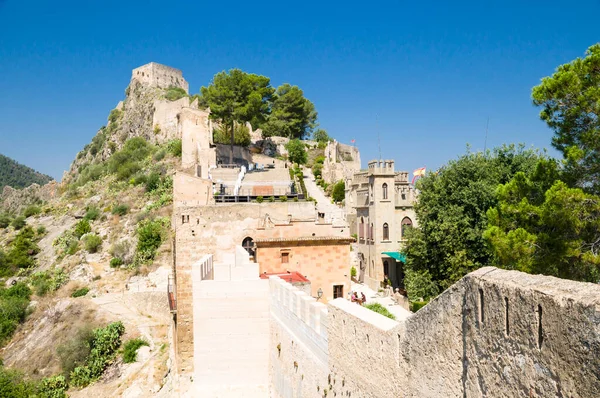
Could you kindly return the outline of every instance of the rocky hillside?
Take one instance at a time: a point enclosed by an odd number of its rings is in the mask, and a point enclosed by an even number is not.
[[[6,186],[9,186],[13,188],[24,188],[29,186],[32,184],[37,184],[42,185],[51,181],[52,177],[38,172],[26,166],[21,164],[10,158],[0,154],[0,191]]]
[[[125,100],[109,115],[107,126],[100,129],[90,144],[79,153],[61,183],[35,184],[25,189],[5,188],[0,195],[0,301],[0,379],[10,383],[0,382],[0,396],[51,396],[55,397],[116,396],[140,397],[153,396],[170,396],[170,316],[166,298],[167,284],[171,261],[170,226],[172,195],[172,175],[180,164],[181,143],[171,132],[161,131],[153,123],[156,106],[169,102],[167,90],[151,87],[132,81]],[[180,94],[176,100],[189,104],[189,97]]]

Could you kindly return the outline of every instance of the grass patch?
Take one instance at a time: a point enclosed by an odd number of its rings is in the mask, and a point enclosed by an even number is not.
[[[364,306],[364,307],[393,320],[397,319],[395,317],[389,310],[379,303],[370,303],[365,305]]]
[[[124,347],[123,354],[123,359],[125,363],[134,363],[137,359],[137,351],[140,347],[145,346],[149,346],[149,343],[145,340],[141,338],[135,338],[127,341]]]
[[[84,287],[74,291],[71,295],[71,297],[76,298],[85,296],[89,292],[89,288],[88,287]]]

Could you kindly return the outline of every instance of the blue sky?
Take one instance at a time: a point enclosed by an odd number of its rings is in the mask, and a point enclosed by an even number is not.
[[[465,152],[467,142],[474,150],[483,149],[486,121],[489,116],[488,147],[514,142],[549,148],[552,132],[538,119],[538,110],[531,104],[530,89],[559,65],[582,55],[589,46],[600,40],[596,20],[600,7],[600,1],[578,1],[576,7],[560,1],[536,1],[392,2],[259,2],[59,1],[0,0],[0,152],[58,179],[76,155],[106,121],[109,111],[122,99],[133,68],[152,61],[182,69],[193,94],[217,72],[235,67],[270,77],[274,87],[285,82],[300,86],[317,107],[321,127],[343,143],[355,138],[363,163],[379,157],[377,135],[379,131],[382,157],[396,159],[397,169],[435,168]]]

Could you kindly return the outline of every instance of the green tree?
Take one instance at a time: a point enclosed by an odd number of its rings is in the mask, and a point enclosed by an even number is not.
[[[487,153],[468,153],[442,167],[438,172],[429,174],[418,181],[417,186],[420,191],[419,199],[414,208],[420,225],[408,234],[406,245],[403,249],[407,258],[407,268],[412,271],[428,271],[432,281],[442,290],[448,287],[469,272],[490,264],[493,254],[482,234],[487,228],[487,210],[497,205],[496,189],[499,184],[507,183],[517,172],[522,171],[528,174],[533,171],[540,156],[537,152],[519,147],[510,146],[496,149]]]
[[[318,129],[313,132],[313,140],[317,141],[318,142],[325,142],[325,143],[331,140],[331,139],[327,133],[326,130],[322,129]]]
[[[345,184],[343,180],[339,180],[334,186],[332,192],[332,199],[336,202],[342,202],[345,198]]]
[[[250,122],[254,129],[262,126],[270,112],[271,106],[271,99],[275,90],[270,85],[270,81],[268,77],[247,73],[239,69],[232,69],[227,72],[223,71],[215,75],[211,83],[206,87],[201,87],[201,96],[198,100],[200,104],[209,107],[211,112],[210,117],[220,122],[224,133],[230,135],[231,144],[235,143],[232,127],[233,122],[243,123]]]
[[[534,104],[543,107],[540,116],[555,133],[551,144],[563,154],[565,161],[565,173],[566,181],[572,186],[577,186],[596,194],[600,193],[600,44],[595,44],[587,50],[585,58],[578,58],[570,63],[559,66],[552,76],[543,78],[541,84],[533,88],[532,95]]]
[[[263,136],[267,137],[274,136],[279,136],[302,139],[310,134],[316,125],[317,113],[313,103],[304,97],[303,91],[296,86],[286,83],[278,87],[273,101],[272,112],[266,124],[262,127],[263,131]]]
[[[570,188],[563,182],[558,180],[558,168],[554,161],[541,160],[538,165],[535,172],[529,177],[522,172],[517,173],[509,183],[498,186],[498,205],[487,212],[489,226],[484,235],[490,243],[495,255],[494,264],[503,268],[555,276],[562,278],[594,282],[600,281],[600,257],[598,253],[600,238],[600,198],[586,193],[578,188]]]
[[[298,139],[292,139],[287,143],[285,147],[288,152],[290,161],[299,164],[305,164],[307,160],[307,154],[305,149],[305,145]]]
[[[235,123],[234,138],[234,145],[246,146],[250,145],[251,139],[249,129],[245,124]],[[231,138],[226,131],[221,129],[215,128],[214,131],[213,140],[215,143],[226,144],[230,144]]]

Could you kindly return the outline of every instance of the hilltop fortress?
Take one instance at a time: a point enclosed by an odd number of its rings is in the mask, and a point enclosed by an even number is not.
[[[400,282],[400,264],[395,257],[406,225],[416,223],[412,209],[415,195],[404,172],[395,172],[393,161],[369,162],[369,170],[361,173],[359,149],[334,143],[327,147],[324,174],[331,180],[346,179],[347,213],[340,217],[308,201],[288,163],[237,148],[233,164],[229,164],[228,147],[220,148],[212,141],[213,127],[208,110],[202,110],[187,97],[176,101],[156,100],[151,122],[165,135],[182,139],[182,168],[174,175],[173,231],[173,272],[167,293],[173,321],[174,372],[179,396],[200,397],[507,397],[594,397],[600,393],[600,286],[485,267],[466,276],[416,313],[405,311],[394,321],[346,300],[350,285],[350,245],[356,232],[365,266],[362,277],[375,288],[383,276],[386,261],[396,284]],[[189,89],[181,71],[153,63],[133,70],[132,82],[162,88],[173,86]]]

